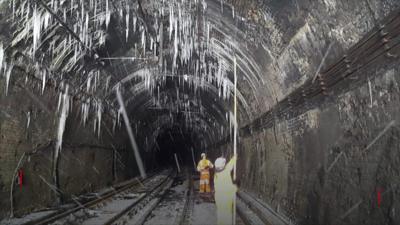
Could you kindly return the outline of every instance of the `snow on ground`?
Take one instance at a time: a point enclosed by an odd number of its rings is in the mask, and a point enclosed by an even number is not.
[[[201,197],[201,196],[198,191],[199,191],[199,182],[195,180],[194,185],[194,203],[191,215],[190,224],[191,225],[216,225],[217,221],[216,206],[214,202],[214,197],[212,193],[209,197]],[[244,225],[244,222],[242,221],[238,215],[236,217],[236,225]]]
[[[180,177],[175,180],[172,186],[172,188],[167,191],[164,198],[151,214],[145,223],[145,225],[169,225],[176,224],[180,221],[185,204],[189,181],[184,177]],[[194,182],[193,207],[188,209],[191,210],[189,221],[190,225],[213,225],[217,223],[216,218],[216,208],[212,194],[207,198],[202,197],[198,192],[198,181]],[[91,210],[93,217],[86,220],[82,223],[90,225],[97,224],[103,222],[114,214],[136,201],[139,196],[137,194],[134,196],[126,196],[123,198],[109,202],[100,209]],[[12,220],[6,220],[0,221],[0,225],[15,225],[42,217],[54,212],[49,210],[41,212],[33,213],[28,216],[21,218],[15,218]],[[242,225],[243,223],[238,217],[236,225]]]
[[[47,210],[49,211],[44,211],[32,213],[23,217],[19,218],[5,219],[0,221],[0,224],[3,225],[17,225],[25,223],[29,221],[35,220],[46,216],[50,214],[56,212],[53,210]]]
[[[185,197],[188,186],[188,180],[182,181],[175,182],[173,186],[166,194],[163,200],[151,214],[144,225],[168,225],[177,224],[181,218],[185,202]],[[216,207],[211,193],[209,197],[201,197],[198,191],[198,181],[194,181],[194,191],[193,195],[194,200],[193,204],[193,208],[189,208],[189,210],[192,210],[190,214],[189,223],[191,225],[214,225],[217,223],[216,216]],[[238,220],[237,225],[244,224]]]
[[[58,210],[53,210],[49,209],[47,210],[43,210],[29,213],[19,218],[6,219],[0,220],[0,225],[19,225],[27,222],[32,221],[43,218],[51,214],[52,213],[54,213]],[[98,192],[83,194],[85,195],[80,196],[81,199],[92,199],[97,198],[97,197],[109,192],[115,190],[113,187],[107,187],[96,191]],[[70,204],[65,204],[59,207],[58,209],[66,209],[71,208],[75,206],[74,204],[68,203]],[[122,183],[125,183],[130,182],[131,180],[127,181]]]
[[[213,225],[217,223],[216,216],[216,207],[214,203],[209,203],[205,202],[197,203],[195,201],[195,203],[192,214],[191,221],[191,225]]]
[[[85,220],[82,224],[87,225],[96,225],[101,224],[107,221],[118,213],[136,202],[138,198],[145,194],[140,194],[142,195],[135,196],[135,198],[129,199],[119,199],[108,202],[107,205],[106,205],[101,208],[97,210],[94,210],[95,214],[95,216],[89,219]]]
[[[188,181],[181,179],[177,179],[174,183],[171,189],[168,190],[164,198],[156,208],[150,215],[144,225],[167,225],[178,224],[181,215],[184,207],[185,202],[185,198],[186,192],[188,188]]]
[[[199,196],[199,181],[197,180],[195,181],[194,182],[194,203],[191,215],[191,217],[190,221],[191,225],[212,225],[217,224],[217,220],[216,209],[215,203],[203,200],[205,199]]]

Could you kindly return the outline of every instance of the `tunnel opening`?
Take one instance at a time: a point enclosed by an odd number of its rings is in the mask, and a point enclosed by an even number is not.
[[[177,168],[175,156],[176,155],[179,165],[181,169],[188,168],[193,169],[193,160],[196,164],[201,146],[197,141],[196,134],[192,132],[183,130],[180,126],[175,126],[164,130],[157,136],[153,150],[155,157],[155,163],[159,168],[163,168],[168,167]]]

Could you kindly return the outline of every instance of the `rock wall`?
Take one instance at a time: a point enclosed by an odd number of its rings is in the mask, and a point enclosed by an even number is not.
[[[11,207],[10,198],[11,188],[13,190],[14,214],[18,216],[36,209],[54,206],[58,201],[55,191],[53,173],[55,147],[57,140],[58,126],[60,118],[60,114],[57,110],[60,88],[48,83],[42,95],[42,82],[30,74],[33,70],[29,62],[20,63],[20,54],[8,49],[7,57],[15,57],[16,65],[11,73],[8,93],[6,95],[6,80],[1,70],[0,81],[0,220],[4,217],[9,216]],[[138,175],[138,170],[123,126],[117,126],[114,133],[112,116],[105,109],[102,115],[101,133],[94,131],[96,115],[92,106],[86,126],[82,125],[81,104],[78,99],[74,99],[72,109],[68,116],[63,137],[63,143],[58,165],[59,189],[63,202],[69,202],[72,196],[94,191],[109,186],[113,183]],[[0,1],[0,43],[6,48],[11,43],[12,30],[10,16],[12,10],[8,1]],[[22,189],[15,182],[12,188],[12,181],[16,179],[16,168],[21,168],[24,174]],[[5,58],[8,63],[13,59]]]
[[[16,216],[31,210],[55,205],[55,198],[52,173],[53,161],[59,118],[57,111],[58,94],[52,87],[48,87],[42,96],[39,86],[34,82],[24,83],[25,74],[15,68],[11,78],[10,88],[7,97],[5,93],[5,84],[4,79],[0,79],[0,202],[0,218],[8,215],[10,211],[10,193],[11,185],[18,163],[24,174],[24,182],[22,188],[14,184],[14,205]],[[89,117],[89,121],[84,127],[81,121],[80,106],[77,101],[67,119],[59,165],[59,187],[64,200],[68,201],[71,196],[97,190],[110,185],[115,181],[122,180],[135,175],[137,169],[133,167],[135,163],[131,161],[133,155],[126,149],[124,130],[118,128],[113,135],[112,128],[112,121],[105,112],[100,136],[93,132],[94,122],[93,114]]]
[[[399,128],[400,114],[400,68],[397,64],[392,67],[378,70],[377,76],[360,87],[343,94],[327,102],[320,108],[309,111],[295,118],[285,121],[277,121],[275,127],[240,139],[239,146],[238,178],[240,187],[253,193],[299,224],[342,225],[367,224],[400,224],[400,218],[397,212],[400,207],[399,191],[400,169],[400,155],[398,151],[400,144],[400,132]],[[233,150],[230,144],[218,148],[214,156],[221,152],[227,156]],[[378,192],[382,192],[382,203],[378,205],[377,198]]]
[[[252,192],[273,206],[277,211],[290,217],[295,223],[308,225],[398,224],[400,220],[397,212],[400,206],[398,182],[400,177],[398,148],[399,142],[399,106],[400,100],[399,77],[400,69],[397,59],[388,63],[379,62],[358,73],[358,79],[363,80],[345,91],[334,93],[316,107],[294,118],[275,122],[273,127],[262,130],[245,137],[239,137],[238,183],[242,189]],[[323,65],[322,70],[334,62],[393,10],[399,8],[399,1],[303,1],[264,1],[259,4],[259,9],[253,9],[249,15],[256,23],[263,24],[265,29],[270,31],[261,42],[265,51],[252,51],[265,61],[258,63],[264,66],[266,86],[259,92],[268,108],[272,108],[275,101],[281,99],[315,75],[324,55],[328,51],[326,61]],[[212,158],[221,154],[228,155],[232,154],[232,144],[226,144],[215,149]],[[254,109],[262,109],[257,101],[250,101]],[[378,205],[377,198],[378,192],[382,192],[382,203]],[[244,93],[247,98],[252,93]],[[263,21],[266,15],[269,19]],[[255,115],[263,113],[258,111]]]
[[[239,79],[239,89],[250,106],[252,115],[256,117],[273,107],[277,101],[281,100],[307,80],[314,77],[326,53],[328,53],[324,65],[330,65],[349,48],[355,44],[369,31],[378,25],[380,21],[392,12],[400,7],[400,2],[395,0],[365,0],[361,1],[327,0],[320,1],[306,0],[284,0],[280,1],[268,0],[264,1],[258,0],[229,0],[235,5],[239,15],[245,18],[245,27],[238,27],[243,32],[244,38],[237,37],[240,48],[243,52],[247,53],[246,57],[258,67],[262,80],[258,81],[255,90],[251,90],[241,68],[238,69]],[[237,36],[233,34],[220,41],[229,41]],[[241,124],[250,122],[243,118]],[[227,24],[233,23],[230,21],[223,21]],[[232,29],[232,33],[238,32]],[[323,72],[325,67],[321,67]]]

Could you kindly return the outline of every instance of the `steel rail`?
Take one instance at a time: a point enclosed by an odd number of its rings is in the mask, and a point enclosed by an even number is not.
[[[175,224],[183,225],[188,224],[189,216],[190,218],[191,208],[191,204],[193,201],[193,183],[192,174],[190,170],[188,172],[188,189],[186,193],[184,207],[178,223]]]
[[[55,222],[56,221],[64,218],[82,209],[87,208],[93,207],[95,205],[105,201],[116,195],[125,191],[143,182],[146,182],[158,174],[155,173],[148,177],[149,178],[143,179],[137,178],[130,181],[121,183],[117,185],[113,188],[115,189],[107,192],[98,198],[95,199],[67,209],[65,210],[59,210],[45,217],[23,223],[22,225],[44,225]]]
[[[272,225],[290,225],[294,223],[288,218],[280,213],[275,211],[273,208],[250,195],[242,191],[238,191],[237,198],[243,203],[239,208],[238,206],[239,214],[244,222],[248,225],[254,225],[254,221],[262,221],[263,224]],[[249,208],[246,210],[243,208],[245,207]],[[254,218],[255,214],[258,218]]]
[[[168,183],[169,181],[173,181],[175,177],[176,176],[173,176],[174,172],[171,170],[167,177],[163,179],[163,180],[153,187],[144,195],[138,198],[134,203],[127,207],[105,222],[103,225],[112,225],[125,216],[146,199],[149,198],[151,199],[152,195],[160,193],[164,191],[164,192],[170,188],[170,185],[167,185],[167,188],[163,187],[163,185]],[[159,200],[158,200],[157,204],[153,205],[149,211],[149,212],[142,216],[141,221],[139,224],[143,224],[150,213],[158,204]]]

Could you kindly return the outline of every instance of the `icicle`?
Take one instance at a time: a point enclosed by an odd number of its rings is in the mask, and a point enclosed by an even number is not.
[[[69,98],[70,102],[69,103],[69,112],[72,112],[73,108],[73,98]]]
[[[106,28],[108,31],[108,27],[110,22],[111,17],[111,13],[109,9],[109,0],[106,0]]]
[[[85,106],[85,102],[84,101],[81,105],[81,119],[82,125],[85,125],[84,122]]]
[[[105,91],[107,92],[108,91],[111,78],[111,76],[108,76],[106,80],[106,84]]]
[[[28,129],[30,125],[31,116],[31,112],[29,110],[27,113],[27,127],[26,128]]]
[[[142,31],[142,36],[141,41],[144,55],[142,56],[145,57],[146,53],[146,41],[145,30]]]
[[[95,92],[97,87],[97,83],[98,77],[96,73],[94,76],[94,90]]]
[[[208,21],[207,26],[207,45],[209,45],[210,41],[210,24]]]
[[[114,116],[113,118],[113,127],[112,131],[113,129],[113,134],[115,134],[115,132],[117,125],[117,121]],[[115,112],[114,111],[114,115],[115,117]]]
[[[59,112],[61,104],[62,98],[62,93],[60,92],[58,100],[57,108],[57,112]]]
[[[221,86],[222,76],[222,69],[221,60],[218,60],[218,69],[217,80],[217,84],[219,88]]]
[[[122,108],[119,108],[117,115],[117,123],[120,124],[120,116],[122,112]]]
[[[33,25],[33,55],[36,51],[40,41],[41,27],[41,17],[39,12],[36,6],[35,7],[33,13],[32,21]]]
[[[170,8],[169,21],[169,40],[171,40],[172,36],[173,27],[174,23],[174,13],[172,4],[170,4]]]
[[[97,123],[97,118],[94,118],[93,127],[93,132],[96,133]]]
[[[129,4],[127,7],[126,22],[126,41],[128,41],[129,31],[129,18],[130,14],[129,9]]]
[[[65,93],[63,94],[62,101],[62,108],[60,117],[59,122],[57,139],[56,150],[56,157],[57,159],[58,155],[62,148],[63,135],[65,130],[66,121],[68,114],[70,105],[69,107],[70,100],[69,102],[69,94],[68,96],[69,87],[70,86],[66,85]]]
[[[137,28],[137,17],[135,17],[137,16],[133,17],[133,32],[136,32]]]
[[[13,69],[14,66],[12,62],[11,65],[10,64],[6,73],[6,88],[5,92],[6,96],[8,95],[9,85],[11,73]]]
[[[3,45],[1,42],[0,44],[0,72],[1,74],[2,65],[3,67],[4,53]]]
[[[42,96],[44,93],[46,82],[46,71],[45,69],[42,73]]]
[[[82,103],[82,121],[84,126],[85,126],[89,115],[90,99],[87,99],[86,102]]]
[[[172,67],[174,72],[175,71],[176,63],[178,62],[176,62],[178,54],[178,23],[179,22],[175,21],[175,27],[174,44],[174,59]]]
[[[83,41],[86,46],[90,45],[89,44],[88,41],[89,43],[89,36],[88,32],[89,28],[89,14],[86,14],[86,20],[84,29],[83,34],[84,38],[83,36]]]
[[[368,79],[368,83],[370,98],[370,108],[374,107],[373,106],[373,102],[372,89],[371,82],[369,78]]]
[[[102,103],[100,102],[98,103],[97,104],[97,114],[98,130],[98,137],[100,138],[101,127],[102,117]]]
[[[16,5],[15,0],[12,0],[12,4],[11,2],[12,6],[12,20],[16,19],[15,18],[15,16],[16,12],[15,14],[16,9],[15,11]]]
[[[157,100],[159,106],[160,104],[160,86],[157,86]]]
[[[44,22],[43,26],[45,29],[49,27],[51,18],[51,16],[47,11],[44,15]]]
[[[87,93],[89,93],[91,88],[91,86],[92,74],[90,74],[87,81],[87,85],[86,89]]]

